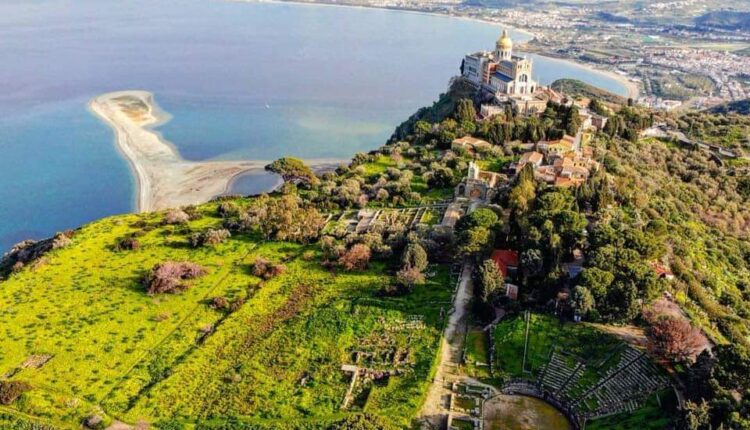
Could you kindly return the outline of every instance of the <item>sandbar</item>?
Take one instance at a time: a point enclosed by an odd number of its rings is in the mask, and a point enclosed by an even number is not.
[[[89,109],[114,130],[116,147],[129,163],[136,181],[136,211],[146,212],[187,205],[203,203],[227,192],[236,177],[255,171],[262,171],[269,161],[264,160],[212,161],[191,161],[183,159],[175,147],[152,128],[169,120],[169,115],[159,109],[151,92],[132,90],[107,93],[96,97],[89,102]],[[305,161],[315,169],[323,169],[337,164],[341,160],[322,159]]]

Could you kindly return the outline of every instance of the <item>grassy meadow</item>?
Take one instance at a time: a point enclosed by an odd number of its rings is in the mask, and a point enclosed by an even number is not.
[[[352,360],[354,350],[367,349],[377,356],[395,349],[406,351],[404,372],[367,388],[351,409],[376,412],[398,425],[406,426],[420,404],[425,386],[429,383],[442,327],[441,308],[449,306],[452,285],[446,268],[431,268],[429,281],[406,297],[382,297],[376,293],[393,280],[384,263],[373,263],[366,272],[339,272],[323,268],[317,246],[263,241],[251,235],[236,235],[214,247],[191,248],[188,244],[189,233],[220,225],[215,203],[201,206],[202,217],[184,226],[163,225],[163,214],[127,215],[100,220],[78,230],[71,246],[53,251],[0,284],[0,330],[4,339],[0,357],[0,374],[30,384],[33,388],[12,405],[0,411],[27,422],[35,418],[60,428],[77,427],[85,417],[94,414],[131,423],[167,420],[207,420],[229,416],[274,428],[277,421],[318,420],[347,413],[339,409],[351,378],[339,369]],[[177,294],[147,295],[141,278],[156,264],[169,260],[198,262],[208,274],[188,282],[191,287]],[[252,264],[258,256],[286,266],[284,273],[267,281],[252,275]],[[116,251],[114,245],[122,238],[136,234],[141,245],[139,250]],[[219,296],[241,304],[234,312],[214,309],[209,302]],[[402,323],[414,314],[423,320],[423,328],[402,328]],[[37,369],[33,357],[52,357]]]

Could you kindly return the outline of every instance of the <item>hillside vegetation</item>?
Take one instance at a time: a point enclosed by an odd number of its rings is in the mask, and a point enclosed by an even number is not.
[[[624,105],[628,101],[623,97],[576,79],[558,79],[551,84],[550,86],[553,90],[558,91],[570,96],[583,98],[595,99],[609,103]]]
[[[317,246],[263,240],[258,233],[237,234],[214,246],[190,247],[191,234],[224,225],[231,215],[220,216],[217,202],[195,208],[190,221],[176,225],[164,223],[165,213],[120,216],[92,223],[75,232],[70,245],[54,250],[0,284],[0,322],[4,344],[0,354],[0,373],[31,385],[14,409],[67,429],[94,415],[131,422],[182,420],[194,421],[216,417],[253,417],[251,421],[268,428],[279,428],[279,423],[310,422],[310,428],[326,427],[341,416],[340,405],[349,384],[340,366],[352,360],[351,353],[369,343],[375,355],[397,349],[406,353],[404,375],[390,378],[387,384],[370,387],[354,411],[373,411],[402,427],[415,413],[431,371],[441,327],[439,311],[450,298],[449,280],[445,269],[438,267],[424,285],[405,297],[377,297],[376,293],[394,281],[381,263],[357,272],[330,271],[320,265],[321,251]],[[164,261],[198,261],[207,274],[192,280],[177,294],[148,295],[142,281],[147,270]],[[421,315],[425,328],[411,331],[392,330],[411,315]],[[259,258],[284,268],[270,278],[253,270]],[[137,238],[137,249],[117,250],[123,238]],[[248,201],[222,202],[241,207]]]

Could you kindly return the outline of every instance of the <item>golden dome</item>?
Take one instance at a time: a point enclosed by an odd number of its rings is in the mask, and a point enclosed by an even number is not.
[[[513,49],[512,48],[513,44],[508,34],[507,30],[504,29],[502,34],[500,38],[498,39],[497,44],[498,49],[507,50]]]

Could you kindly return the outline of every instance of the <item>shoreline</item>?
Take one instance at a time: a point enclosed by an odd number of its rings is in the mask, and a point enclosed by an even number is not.
[[[567,58],[545,54],[537,51],[524,51],[538,56],[542,56],[550,60],[566,62],[574,64],[579,67],[584,68],[588,71],[597,74],[607,77],[616,81],[623,85],[627,92],[625,95],[617,94],[616,95],[626,98],[632,98],[633,100],[637,100],[641,92],[639,84],[629,79],[629,75],[622,75],[611,70],[599,68],[593,65],[581,62],[574,59]],[[590,84],[602,90],[615,93],[606,89]],[[577,77],[571,77],[567,79],[577,79]]]
[[[223,0],[225,1],[239,3],[259,3],[282,4],[288,4],[306,6],[316,6],[346,8],[361,9],[371,9],[423,15],[453,19],[463,20],[496,26],[501,26],[515,32],[523,34],[527,36],[531,39],[537,36],[537,34],[529,30],[516,27],[502,22],[472,17],[454,15],[415,9],[411,9],[392,7],[386,7],[367,5],[361,5],[327,2],[295,0]]]
[[[231,191],[233,185],[238,178],[251,173],[264,172],[269,160],[207,161],[189,161],[182,158],[176,147],[153,128],[168,121],[172,117],[159,108],[151,92],[131,90],[108,93],[93,98],[88,105],[90,111],[113,130],[115,145],[118,151],[128,162],[135,184],[135,212],[146,212],[187,205],[203,203]],[[314,168],[325,169],[342,161],[337,159],[312,159],[304,160]],[[274,191],[277,185],[265,192]]]
[[[329,2],[294,0],[224,0],[237,3],[258,3],[287,4],[307,6],[317,6],[362,9],[375,9],[395,12],[419,14],[450,19],[459,19],[488,25],[501,26],[515,32],[527,35],[530,39],[519,42],[523,45],[539,35],[529,30],[520,28],[498,21],[466,16],[461,16],[444,13],[392,7],[386,7],[367,5],[342,4]],[[627,76],[619,74],[611,70],[603,69],[590,64],[581,62],[575,59],[546,54],[539,51],[518,49],[522,52],[538,55],[552,60],[565,61],[594,73],[600,74],[616,81],[623,85],[627,93],[623,95],[617,94],[625,98],[632,98],[636,101],[641,92],[639,85]],[[573,80],[578,77],[568,77]]]

